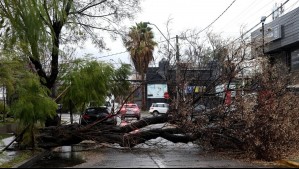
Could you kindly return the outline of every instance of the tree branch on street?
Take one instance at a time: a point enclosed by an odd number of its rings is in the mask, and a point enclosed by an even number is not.
[[[37,136],[38,146],[44,148],[50,148],[67,145],[77,144],[86,139],[95,141],[99,143],[109,143],[113,144],[116,143],[124,147],[133,147],[139,144],[144,143],[149,140],[154,139],[160,137],[164,138],[175,143],[179,142],[186,143],[194,141],[198,138],[191,134],[187,134],[182,130],[174,126],[170,127],[154,128],[145,129],[146,127],[151,125],[164,123],[168,121],[168,116],[166,115],[155,117],[145,118],[136,122],[131,123],[127,125],[123,126],[91,125],[83,126],[76,124],[57,126],[48,127],[40,129],[40,135]]]

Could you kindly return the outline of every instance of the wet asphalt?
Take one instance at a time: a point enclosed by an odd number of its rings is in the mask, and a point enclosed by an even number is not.
[[[105,168],[283,168],[288,168],[277,163],[268,163],[255,161],[241,160],[213,152],[204,151],[195,144],[190,143],[188,144],[175,144],[161,138],[148,141],[146,144],[142,144],[137,147],[131,149],[119,147],[118,145],[105,145],[107,144],[100,145],[93,143],[88,143],[88,147],[83,145],[87,143],[83,143],[74,147],[67,146],[58,148],[53,151],[51,155],[42,158],[26,168]]]
[[[106,148],[102,148],[92,152],[86,153],[84,157],[86,161],[81,164],[72,166],[72,168],[270,168],[279,167],[272,164],[264,164],[238,160],[211,153],[204,152],[200,148],[193,144],[179,144],[165,143],[163,147],[159,147],[159,145],[142,145],[138,147],[131,149],[123,149],[115,147]],[[155,140],[151,140],[151,144],[164,142],[163,139],[159,138]]]

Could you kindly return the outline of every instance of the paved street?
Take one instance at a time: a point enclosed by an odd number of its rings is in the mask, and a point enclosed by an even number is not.
[[[144,144],[139,146],[132,149],[127,149],[121,148],[117,146],[99,148],[95,150],[91,151],[81,151],[79,157],[85,160],[85,162],[81,164],[72,166],[72,168],[203,168],[201,167],[208,168],[254,168],[268,168],[279,167],[272,165],[265,165],[256,163],[252,163],[223,157],[220,155],[210,153],[206,153],[199,148],[195,145],[191,144],[176,144],[168,142],[160,138],[150,141],[150,143]],[[162,142],[164,144],[153,145]]]

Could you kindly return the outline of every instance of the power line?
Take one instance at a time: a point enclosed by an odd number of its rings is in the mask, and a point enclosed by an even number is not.
[[[246,9],[241,11],[241,13],[236,16],[236,17],[231,19],[228,23],[223,26],[222,25],[222,29],[228,25],[229,24],[234,23],[235,20],[239,20],[238,21],[241,19],[238,19],[248,13],[250,12],[246,12],[252,9],[254,9],[254,7],[252,6],[254,6],[256,2],[261,1],[259,0],[255,0],[255,1],[250,4],[251,5],[246,6]]]
[[[102,58],[103,58],[116,55],[122,54],[127,52],[129,51],[122,51],[124,52],[120,52],[116,53],[103,56],[97,58],[97,59]]]
[[[202,32],[210,27],[211,27],[211,25],[215,23],[229,8],[237,1],[235,0],[220,14],[213,22],[212,22],[207,26],[203,29],[196,33],[196,35],[200,34]],[[197,48],[187,39],[192,36],[194,35],[190,35],[190,36],[187,37],[187,35],[184,39],[185,41],[186,39],[188,43],[195,48]]]
[[[203,29],[196,33],[198,34],[202,32],[207,29],[213,24],[228,10],[236,1],[237,0],[234,0],[218,17],[216,19]],[[232,43],[243,37],[248,33],[258,26],[259,26],[261,22],[258,23],[244,33],[242,33],[242,35],[231,42]],[[117,55],[128,52],[129,51],[125,51],[121,52],[112,54],[99,57],[97,58],[101,58]],[[280,5],[280,8],[285,5],[285,4],[289,2],[289,0],[286,0],[285,2]],[[268,16],[265,17],[267,18],[271,16],[276,10],[272,11]],[[158,43],[167,42],[167,40],[165,40],[163,41],[156,42]],[[191,37],[191,35],[187,37],[185,37],[186,39],[190,37]],[[173,39],[176,37],[171,37],[173,38],[169,38],[169,39]]]
[[[211,27],[211,25],[215,23],[229,8],[237,1],[235,0],[233,0],[233,2],[219,15],[216,19],[203,29],[196,34],[198,34],[202,32],[210,27]],[[99,57],[98,58],[98,59],[101,58],[112,56],[122,54],[127,52],[128,51],[125,51],[121,52],[112,54]],[[171,37],[173,38],[169,38],[169,40],[165,40],[157,42],[158,44],[164,42],[169,42],[170,39],[175,39],[175,37]],[[188,38],[187,36],[186,38]]]
[[[299,0],[297,0],[295,3],[286,9],[285,8],[284,13],[291,12],[289,11],[294,10],[292,8],[296,6],[296,5],[299,1]]]
[[[233,43],[241,38],[242,38],[248,33],[254,29],[258,26],[259,26],[262,21],[261,21],[254,26],[248,30],[239,37],[227,44],[222,47],[225,47]],[[274,12],[281,8],[287,3],[290,1],[288,0],[285,1],[285,2],[280,5],[277,9],[273,11],[268,15],[265,17],[266,19],[272,15],[273,15]],[[191,42],[187,40],[187,38],[185,39],[194,47],[193,44],[190,43]],[[297,14],[294,14],[293,17],[287,19],[289,20],[295,16]],[[215,50],[214,48],[214,50],[209,53],[213,53]],[[246,39],[250,37],[251,36],[244,38]],[[294,6],[297,2],[294,4],[293,4]]]
[[[245,35],[251,31],[258,26],[259,26],[262,21],[261,21],[258,23],[250,29],[244,33],[242,35],[231,42],[232,43],[241,38],[245,36],[243,35]],[[273,11],[268,15],[267,14],[266,19],[272,15],[275,13],[273,12],[275,12],[280,8],[282,8],[285,4],[289,2],[289,0],[286,0],[285,2],[280,5],[280,7]]]
[[[211,27],[211,25],[215,23],[229,8],[237,1],[235,0],[220,14],[213,22],[212,22],[206,27],[198,32],[197,34],[198,34],[202,32],[210,27]]]

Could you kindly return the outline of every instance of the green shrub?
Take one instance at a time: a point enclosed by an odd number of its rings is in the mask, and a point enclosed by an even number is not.
[[[0,112],[1,114],[5,112],[6,113],[10,112],[10,108],[9,107],[6,103],[4,107],[4,103],[2,102],[0,102]]]

